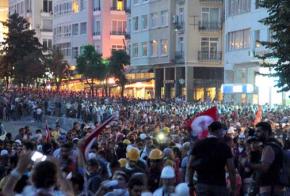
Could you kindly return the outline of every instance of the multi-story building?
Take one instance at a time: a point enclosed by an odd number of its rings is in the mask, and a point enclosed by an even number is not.
[[[7,31],[7,29],[5,29],[2,23],[3,22],[7,20],[8,16],[8,0],[3,0],[1,1],[0,2],[0,42],[2,42],[4,38],[4,33],[8,32]]]
[[[36,33],[36,36],[39,40],[45,47],[50,48],[52,47],[53,38],[52,25],[52,0],[9,0],[9,12],[10,14],[17,13],[21,16],[25,18],[31,25],[31,29],[34,29]]]
[[[262,24],[260,20],[268,16],[268,14],[266,9],[259,7],[258,0],[242,0],[238,1],[234,0],[226,0],[225,3],[225,69],[224,77],[225,83],[224,91],[225,95],[225,101],[240,103],[257,103],[261,104],[268,103],[282,103],[283,96],[282,93],[276,93],[277,89],[274,88],[274,78],[262,77],[259,73],[266,73],[269,72],[260,66],[261,60],[256,57],[258,55],[262,55],[270,51],[261,45],[259,41],[272,41],[271,34],[268,27]],[[275,61],[275,59],[271,59],[271,61]]]
[[[112,50],[125,49],[125,36],[127,20],[125,10],[126,4],[126,0],[53,0],[53,21],[54,43],[55,46],[61,49],[65,57],[71,65],[76,65],[76,58],[81,52],[83,46],[90,44],[94,46],[98,52],[102,54],[104,58],[110,57]]]
[[[134,72],[147,72],[153,71],[155,80],[153,87],[154,89],[155,97],[163,97],[167,98],[179,96],[186,96],[188,100],[192,100],[221,99],[221,93],[220,88],[223,82],[223,14],[223,0],[183,0],[131,0],[131,13],[129,18],[131,39],[130,40],[131,65],[135,68]],[[143,90],[146,97],[147,91]],[[145,88],[142,84],[139,88]]]

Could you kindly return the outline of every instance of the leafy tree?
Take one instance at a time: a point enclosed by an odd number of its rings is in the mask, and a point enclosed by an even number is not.
[[[56,84],[57,90],[58,92],[59,90],[63,80],[68,77],[69,73],[68,68],[69,70],[69,66],[66,60],[64,60],[64,56],[63,55],[59,49],[53,49],[52,52],[51,50],[47,56],[46,62],[47,68],[50,73],[52,73],[53,78],[53,82]]]
[[[264,25],[269,26],[269,29],[272,34],[272,41],[267,42],[263,41],[260,43],[272,52],[258,57],[264,60],[271,58],[277,59],[277,62],[273,64],[268,63],[264,61],[263,66],[265,67],[272,68],[275,72],[268,75],[275,77],[279,77],[276,85],[281,91],[289,91],[290,89],[290,44],[290,0],[261,0],[259,4],[262,7],[267,9],[268,16],[261,21]]]
[[[106,77],[106,68],[104,64],[102,63],[102,59],[101,54],[98,54],[95,49],[92,45],[86,45],[88,46],[84,46],[82,54],[77,58],[77,70],[86,80],[90,87],[92,96],[94,95],[95,81],[96,80],[103,81]]]
[[[3,47],[0,49],[0,53],[3,54],[0,64],[0,76],[5,78],[7,89],[9,84],[9,78],[14,78],[16,83],[19,84],[19,82],[26,84],[32,80],[27,81],[26,79],[30,77],[34,78],[37,77],[41,77],[43,70],[39,70],[40,67],[35,67],[43,62],[42,47],[38,40],[35,36],[35,31],[29,29],[30,24],[22,17],[15,13],[10,15],[7,21],[2,24],[7,27],[9,31],[6,33],[6,37],[3,42],[0,43]],[[38,59],[33,62],[28,61],[33,59]],[[26,74],[26,76],[22,75]]]
[[[128,82],[125,73],[125,66],[130,64],[130,57],[125,50],[114,50],[116,51],[112,51],[112,56],[111,54],[109,66],[110,75],[114,76],[117,80],[117,84],[119,84],[121,88],[121,95],[123,98],[124,94],[124,89],[127,82]]]

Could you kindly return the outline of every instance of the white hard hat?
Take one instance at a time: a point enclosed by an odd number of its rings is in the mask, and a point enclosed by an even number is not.
[[[187,196],[191,195],[189,193],[189,188],[187,184],[188,183],[181,183],[177,185],[175,189],[175,195],[178,196]]]
[[[2,150],[1,151],[0,155],[3,156],[8,155],[8,151],[4,149]]]
[[[175,178],[175,173],[173,167],[169,166],[165,166],[162,171],[161,174],[160,178],[164,179],[168,179]]]
[[[143,140],[147,138],[147,135],[143,133],[141,134],[140,135],[140,139]]]
[[[226,132],[229,134],[234,134],[235,132],[235,128],[233,127],[229,127],[228,131]]]

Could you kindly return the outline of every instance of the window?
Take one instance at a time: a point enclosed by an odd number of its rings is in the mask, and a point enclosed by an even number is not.
[[[94,0],[93,4],[94,2],[94,10],[100,10],[100,6],[101,8],[100,4],[100,0]]]
[[[100,30],[101,32],[100,25],[100,21],[96,21],[94,24],[94,35],[100,35]]]
[[[133,20],[133,29],[134,31],[138,31],[138,17],[134,17]]]
[[[117,0],[117,10],[121,11],[124,10],[124,4],[123,0]]]
[[[122,45],[112,45],[112,50],[116,51],[114,50],[120,50],[124,49],[124,46]]]
[[[134,57],[138,57],[138,44],[136,43],[131,46],[133,46],[132,55]]]
[[[242,49],[249,48],[250,46],[250,30],[248,29],[244,29],[246,30],[242,30],[233,32],[229,32],[228,35],[228,50],[230,51],[238,49]]]
[[[255,0],[255,8],[258,9],[260,8],[260,4],[261,0]]]
[[[72,35],[78,35],[79,31],[79,24],[72,24]]]
[[[135,4],[138,4],[140,2],[137,0],[133,0],[134,5]]]
[[[85,22],[81,23],[80,24],[80,34],[86,34],[87,28],[86,30],[87,26],[87,23]]]
[[[150,55],[153,56],[157,56],[158,54],[158,42],[156,40],[152,40],[150,43]]]
[[[166,39],[162,40],[161,40],[160,44],[161,42],[161,55],[167,55],[168,53],[168,40],[164,40]]]
[[[51,26],[53,26],[52,21],[51,19],[43,19],[42,28],[43,30],[47,30],[51,31],[53,27]]]
[[[255,40],[254,38],[255,43],[253,44],[255,44],[255,48],[257,48],[261,47],[260,38],[260,30],[255,30],[254,35]]]
[[[43,39],[43,47],[47,49],[51,49],[52,47],[52,40],[50,39]]]
[[[269,42],[273,42],[274,40],[273,36],[275,35],[273,31],[270,29],[269,28],[267,34],[268,32],[268,37],[267,41]]]
[[[60,50],[64,56],[68,57],[71,56],[71,44],[69,43],[64,43],[56,45],[57,48],[60,49]]]
[[[147,56],[147,42],[143,42],[142,45],[142,56]]]
[[[120,21],[122,20],[118,21],[114,20],[112,22],[112,30],[111,32],[115,35],[123,35],[126,31],[126,21]]]
[[[84,0],[80,0],[80,10],[84,10],[85,9],[85,5]]]
[[[228,15],[231,16],[237,15],[245,13],[250,12],[251,6],[251,0],[229,0],[228,7]]]
[[[218,53],[218,43],[219,39],[218,38],[210,37],[202,37],[201,40],[201,47],[200,56],[198,56],[202,59],[215,59],[217,58],[219,54]]]
[[[161,26],[167,26],[168,24],[168,11],[167,10],[165,11],[161,11]]]
[[[43,12],[52,12],[52,0],[43,0]]]
[[[141,18],[141,26],[142,30],[144,30],[148,28],[148,16],[147,15],[143,15]]]
[[[78,56],[78,47],[73,47],[72,50],[72,56],[73,58],[77,58]]]
[[[184,23],[184,8],[179,8],[179,12],[178,21],[181,25],[182,24]]]
[[[202,27],[209,29],[215,29],[219,27],[220,18],[219,9],[220,8],[202,8],[202,14],[201,12],[202,18]]]
[[[178,52],[179,50],[182,54],[184,50],[184,38],[183,37],[179,37],[178,40],[177,46]]]
[[[153,28],[157,27],[158,23],[158,14],[157,13],[153,13],[150,15],[151,19],[151,28]]]

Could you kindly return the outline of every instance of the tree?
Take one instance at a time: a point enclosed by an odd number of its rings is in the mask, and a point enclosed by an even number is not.
[[[94,95],[95,81],[95,79],[101,81],[105,79],[106,77],[106,68],[104,64],[102,63],[102,59],[101,54],[98,54],[95,49],[92,45],[86,45],[88,46],[84,46],[82,54],[77,58],[77,70],[86,80],[90,87],[92,96]]]
[[[25,85],[29,81],[25,80],[30,76],[34,77],[36,76],[38,77],[42,75],[42,71],[35,73],[33,68],[43,61],[42,45],[40,44],[38,40],[35,36],[35,31],[29,29],[30,24],[22,17],[15,13],[10,15],[7,21],[2,24],[7,27],[9,31],[5,34],[6,36],[4,40],[0,45],[4,46],[0,49],[0,53],[4,55],[2,56],[0,64],[0,76],[5,78],[7,89],[9,84],[9,78],[14,78],[16,83],[23,82]],[[28,61],[32,59],[37,59],[33,63]],[[28,76],[24,76],[23,70],[27,71],[25,72]],[[39,71],[39,67],[37,67],[38,72]]]
[[[259,5],[262,7],[267,9],[268,16],[261,21],[264,25],[269,26],[269,29],[272,34],[272,41],[262,41],[261,44],[272,51],[264,55],[258,57],[264,61],[262,66],[274,69],[274,73],[268,74],[274,77],[278,77],[279,81],[278,79],[276,86],[280,89],[280,92],[285,91],[289,91],[290,89],[290,44],[290,0],[261,0]],[[268,63],[264,60],[270,59],[268,58],[273,58],[278,61],[273,64]]]
[[[124,89],[127,82],[127,80],[125,72],[125,66],[130,64],[130,57],[125,50],[114,50],[116,51],[112,51],[112,56],[111,54],[109,66],[110,75],[114,76],[117,80],[117,84],[119,84],[121,88],[121,95],[123,98],[124,94]]]
[[[68,72],[69,66],[66,60],[64,60],[64,56],[63,55],[59,49],[52,49],[47,56],[46,62],[48,70],[52,75],[53,77],[53,82],[55,83],[57,90],[58,92],[59,90],[63,80],[67,77],[69,73]]]

